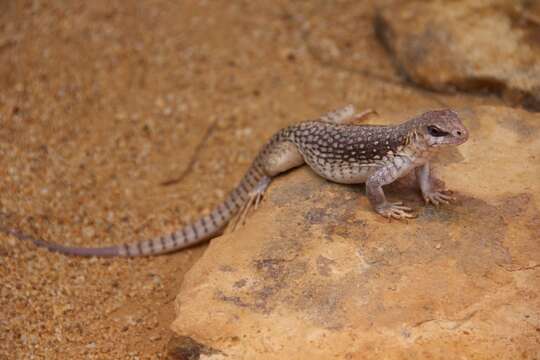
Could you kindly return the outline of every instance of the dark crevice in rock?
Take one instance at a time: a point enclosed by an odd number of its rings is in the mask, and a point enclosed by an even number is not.
[[[454,88],[461,91],[468,91],[476,93],[489,93],[494,94],[498,96],[502,96],[507,89],[506,83],[495,78],[489,77],[468,77],[470,78],[457,79],[451,83],[447,84],[450,89]]]
[[[512,265],[515,267],[504,265],[499,265],[501,268],[508,272],[513,272],[526,271],[535,270],[540,268],[540,264],[524,267]]]
[[[540,112],[540,87],[539,89],[535,89],[530,93],[529,93],[515,89],[508,89],[504,94],[505,99],[507,99],[509,103],[514,104],[520,104],[527,110],[535,112]]]
[[[199,360],[201,355],[223,354],[220,351],[204,345],[196,341],[189,337],[185,336],[173,336],[169,341],[166,347],[167,359],[170,360]]]

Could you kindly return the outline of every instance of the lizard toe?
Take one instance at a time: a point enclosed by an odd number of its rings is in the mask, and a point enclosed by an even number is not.
[[[416,215],[412,213],[413,209],[409,207],[401,205],[403,202],[398,202],[394,203],[388,203],[376,210],[378,213],[386,218],[391,219],[395,219],[399,220],[406,219],[411,219],[416,217]]]
[[[448,204],[451,202],[456,200],[454,196],[448,195],[445,190],[445,192],[433,192],[424,196],[424,201],[427,203],[431,203],[436,206],[438,206],[441,204]]]

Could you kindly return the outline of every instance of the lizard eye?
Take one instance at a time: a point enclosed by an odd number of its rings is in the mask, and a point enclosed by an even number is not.
[[[438,137],[440,137],[448,135],[448,133],[440,129],[435,126],[428,126],[427,128],[428,132],[431,136]]]

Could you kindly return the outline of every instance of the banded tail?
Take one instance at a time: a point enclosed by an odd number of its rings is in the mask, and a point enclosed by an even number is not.
[[[239,184],[228,196],[225,201],[218,205],[208,214],[170,234],[128,244],[92,248],[67,246],[35,238],[12,229],[2,229],[2,231],[19,239],[32,241],[37,246],[46,248],[51,251],[69,255],[88,257],[129,257],[159,255],[176,251],[193,245],[208,239],[220,232],[238,211],[249,200],[249,193],[262,181],[270,181],[256,159]]]
[[[225,201],[217,206],[208,214],[178,230],[166,235],[133,243],[94,248],[66,246],[31,237],[13,229],[0,228],[1,231],[22,240],[30,240],[37,246],[46,248],[51,251],[73,256],[120,257],[129,257],[159,255],[176,251],[193,245],[208,239],[218,234],[240,209],[243,212],[248,210],[253,201],[253,191],[258,197],[255,202],[259,201],[262,194],[268,185],[272,177],[304,163],[304,158],[298,147],[297,138],[307,134],[301,123],[278,131],[261,150],[247,172],[238,185],[228,196]],[[343,124],[365,116],[374,111],[370,110],[356,115],[353,105],[348,106],[326,114],[315,120],[323,123]]]

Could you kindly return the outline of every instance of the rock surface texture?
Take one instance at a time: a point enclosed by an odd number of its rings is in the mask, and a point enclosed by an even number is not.
[[[456,90],[475,91],[484,90],[501,94],[510,104],[519,104],[531,110],[540,111],[540,6],[532,1],[497,0],[485,1],[399,1],[388,4],[379,12],[377,24],[379,36],[394,57],[395,62],[406,77],[418,84],[431,89],[447,91]]]
[[[438,208],[423,205],[412,176],[386,187],[389,200],[402,200],[418,210],[418,218],[410,222],[388,221],[372,212],[362,186],[343,186],[320,179],[305,167],[278,178],[272,185],[261,208],[251,216],[247,225],[233,233],[214,239],[203,256],[187,275],[176,301],[177,317],[171,327],[179,336],[190,337],[190,349],[170,349],[170,354],[192,354],[209,359],[447,359],[539,359],[540,353],[540,116],[501,107],[479,107],[460,111],[471,134],[470,140],[459,148],[445,150],[435,162],[435,172],[456,194],[458,202]],[[196,343],[203,350],[192,349]]]

